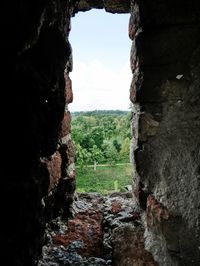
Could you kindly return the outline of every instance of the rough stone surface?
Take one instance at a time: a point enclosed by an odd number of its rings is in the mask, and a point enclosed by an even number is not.
[[[125,224],[119,228],[114,229],[113,234],[113,265],[118,266],[124,265],[129,266],[138,266],[145,265],[154,266],[158,265],[154,260],[152,256],[149,252],[144,249],[144,232],[142,227],[138,226],[129,225]],[[126,241],[123,240],[126,239]]]
[[[80,0],[78,4],[78,11],[87,11],[93,8],[101,9],[104,8],[104,1],[102,0]]]
[[[116,13],[130,13],[130,0],[104,0],[105,9],[107,12]]]
[[[149,227],[157,225],[155,224],[161,225],[164,221],[168,221],[170,219],[170,215],[168,210],[161,204],[157,202],[153,196],[149,195],[147,199],[147,207],[146,211],[147,217],[147,226]]]
[[[56,153],[51,156],[50,160],[47,161],[47,168],[49,172],[50,178],[49,177],[50,181],[49,188],[48,190],[50,191],[56,187],[58,183],[60,178],[61,178],[61,157],[59,152],[57,151]]]
[[[129,1],[109,0],[105,1],[85,0],[83,9],[94,8],[104,8],[111,13],[126,13],[131,11],[129,26],[129,36],[133,41],[131,56],[131,69],[133,73],[133,79],[130,90],[130,98],[134,105],[132,116],[132,125],[131,160],[134,166],[134,191],[142,208],[148,215],[141,215],[145,228],[145,249],[149,250],[158,264],[163,266],[186,265],[199,265],[200,261],[200,211],[200,183],[200,141],[200,64],[200,1],[164,0],[133,0]],[[0,259],[14,266],[35,266],[43,244],[45,223],[60,215],[66,218],[73,212],[71,208],[76,182],[75,178],[74,153],[69,127],[60,135],[65,111],[68,111],[67,103],[71,102],[70,81],[65,79],[73,69],[72,49],[68,39],[71,26],[69,17],[78,12],[78,1],[38,0],[22,1],[4,1],[1,14],[1,65],[2,103],[1,108],[2,140],[1,151],[4,156],[1,160],[1,241],[2,245]],[[75,241],[66,248],[52,247],[51,260],[56,259],[57,266],[67,260],[70,265],[109,265],[109,258],[112,245],[110,234],[122,223],[138,224],[139,218],[137,212],[128,216],[119,210],[122,205],[110,200],[103,229],[105,233],[104,241],[106,258],[83,258],[75,251],[82,244]],[[116,234],[115,248],[121,241]],[[60,155],[51,161],[52,157],[58,151]],[[15,119],[9,117],[13,110]],[[54,181],[50,182],[50,176],[55,177]],[[49,165],[56,163],[54,168]],[[46,255],[49,251],[46,246]],[[130,231],[134,228],[130,226]]]
[[[130,0],[80,0],[80,1],[78,4],[77,11],[87,11],[93,8],[101,9],[104,8],[107,12],[116,13],[130,13]]]
[[[68,104],[73,102],[73,95],[72,86],[72,82],[69,76],[69,74],[65,73],[64,72],[65,82],[65,87],[66,103]]]
[[[128,30],[129,38],[132,40],[134,40],[135,34],[136,36],[137,31],[140,26],[140,20],[139,11],[139,7],[136,3],[132,2],[131,6],[131,10],[130,14],[131,13],[129,21]]]
[[[200,261],[200,229],[199,224],[200,220],[199,173],[200,149],[200,108],[200,36],[199,14],[200,6],[199,1],[188,2],[178,1],[132,1],[132,17],[130,21],[130,37],[134,42],[131,54],[131,67],[134,75],[130,91],[130,99],[135,103],[140,104],[139,120],[134,122],[138,128],[138,143],[133,148],[133,158],[136,164],[137,172],[135,176],[135,193],[142,207],[146,212],[144,223],[146,227],[145,234],[146,248],[151,251],[156,261],[162,266],[185,265],[198,265]]]
[[[73,203],[73,216],[67,220],[56,219],[47,228],[47,239],[46,244],[43,248],[42,256],[39,262],[39,266],[56,265],[84,265],[93,266],[107,265],[120,266],[125,265],[129,266],[150,265],[148,266],[158,265],[153,259],[152,255],[145,249],[144,240],[144,229],[140,214],[140,209],[133,198],[131,193],[114,193],[108,196],[103,196],[97,193],[82,193],[76,195],[76,199]]]
[[[102,232],[101,223],[103,218],[101,212],[93,211],[86,211],[85,213],[77,214],[72,218],[74,219],[70,219],[67,224],[68,228],[65,234],[59,235],[55,235],[53,238],[53,243],[59,245],[67,246],[72,242],[78,240],[84,243],[84,246],[80,248],[80,255],[85,257],[92,256],[97,257],[101,255],[102,253]]]
[[[43,246],[46,206],[46,199],[51,193],[48,188],[56,187],[60,174],[61,159],[57,152],[60,125],[64,116],[65,100],[65,87],[64,72],[71,52],[70,45],[68,41],[69,21],[75,1],[56,1],[32,0],[28,1],[4,2],[2,6],[1,25],[2,39],[1,60],[3,67],[1,74],[1,81],[4,86],[1,99],[5,106],[1,111],[4,128],[2,132],[2,139],[4,143],[1,147],[2,153],[7,155],[1,160],[1,204],[2,218],[1,247],[0,258],[3,264],[17,266],[37,265],[37,259]],[[11,123],[10,114],[12,109],[15,117]],[[9,155],[14,152],[13,160]]]
[[[61,138],[67,135],[71,132],[71,115],[69,111],[65,111],[63,120],[62,121],[60,134],[61,136]]]
[[[200,18],[199,2],[196,0],[190,2],[179,0],[174,1],[172,0],[167,1],[163,0],[157,0],[152,4],[151,0],[142,1],[138,0],[131,0],[139,6],[140,14],[140,23],[143,28],[147,28],[158,27],[163,26],[163,29],[165,26],[184,25],[188,24],[195,23],[199,22]]]

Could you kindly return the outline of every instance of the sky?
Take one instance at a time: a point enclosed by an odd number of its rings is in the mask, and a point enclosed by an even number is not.
[[[132,76],[130,66],[130,57],[131,41],[128,36],[128,28],[129,14],[114,14],[108,13],[103,10],[94,9],[86,12],[80,12],[73,17],[71,23],[71,31],[69,36],[69,40],[72,46],[73,58],[73,71],[69,74],[72,81],[73,94],[74,98],[73,103],[69,103],[69,110],[73,111],[111,110],[128,110],[130,105],[129,92]]]

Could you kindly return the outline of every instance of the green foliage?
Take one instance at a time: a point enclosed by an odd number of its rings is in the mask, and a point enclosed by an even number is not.
[[[92,128],[91,132],[90,136],[91,135],[94,141],[95,145],[99,148],[101,148],[102,143],[103,145],[104,135],[104,131],[103,127],[99,126]]]
[[[93,139],[91,134],[87,133],[85,134],[83,134],[83,136],[80,142],[81,147],[82,147],[88,150],[93,147],[93,146],[95,143],[95,141]]]
[[[102,144],[102,148],[104,156],[104,157],[108,163],[112,165],[115,164],[118,158],[118,153],[115,147],[112,142],[108,141],[109,140],[104,140],[104,143]]]
[[[92,145],[94,146],[90,149],[91,159],[90,157],[90,162],[93,163],[94,161],[99,162],[97,161],[102,161],[103,159],[103,154],[101,150],[95,145]]]
[[[77,144],[76,147],[76,157],[77,157],[79,161],[79,165],[80,165],[82,170],[85,170],[87,166],[90,161],[91,154],[90,153],[87,149],[81,147],[80,144]]]
[[[127,136],[123,141],[121,147],[120,153],[120,157],[122,161],[127,161],[129,160],[130,148],[130,140]]]
[[[114,147],[116,148],[117,152],[120,152],[121,148],[121,145],[116,138],[115,140],[114,138],[113,143]]]
[[[75,144],[77,152],[76,157],[77,164],[85,169],[88,164],[99,163],[103,163],[114,164],[122,160],[129,162],[129,150],[128,146],[130,143],[131,134],[130,125],[130,121],[131,111],[122,111],[118,110],[114,111],[111,110],[107,111],[97,111],[85,112],[76,112],[72,113],[72,138]]]

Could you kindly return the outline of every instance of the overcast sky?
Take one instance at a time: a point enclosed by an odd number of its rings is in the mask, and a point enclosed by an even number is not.
[[[73,52],[73,70],[70,74],[73,89],[74,99],[73,103],[69,104],[69,111],[75,111],[100,110],[109,110],[113,109],[128,110],[130,102],[129,97],[129,90],[132,77],[130,67],[130,55],[131,41],[128,36],[128,26],[129,14],[114,14],[108,13],[103,10],[94,10],[84,12],[80,12],[72,18],[72,29],[69,37]]]

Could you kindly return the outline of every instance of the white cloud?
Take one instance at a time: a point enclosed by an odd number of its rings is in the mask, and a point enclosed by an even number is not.
[[[103,65],[100,60],[96,59],[86,64],[82,62],[76,63],[73,70],[70,74],[72,81],[72,85],[74,97],[74,101],[69,106],[70,111],[88,110],[103,109],[116,109],[127,110],[130,102],[129,97],[129,91],[132,77],[129,62],[124,63],[124,64],[121,68],[117,70],[113,70]]]

